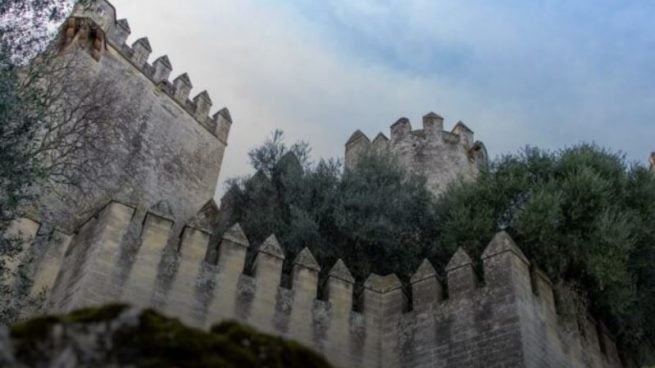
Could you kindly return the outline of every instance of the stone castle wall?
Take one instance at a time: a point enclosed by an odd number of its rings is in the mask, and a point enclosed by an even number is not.
[[[142,307],[151,307],[202,329],[224,319],[234,319],[250,324],[263,331],[295,339],[323,354],[338,367],[622,367],[615,343],[600,323],[588,318],[581,324],[567,323],[558,316],[551,282],[529,262],[507,234],[499,232],[482,255],[483,278],[475,272],[471,258],[460,248],[447,265],[443,284],[427,259],[411,278],[412,299],[410,304],[396,275],[371,275],[364,283],[362,310],[353,311],[355,281],[341,260],[330,269],[323,300],[317,299],[320,267],[306,248],[294,261],[291,289],[280,286],[284,254],[274,235],[260,245],[252,272],[244,273],[245,258],[250,244],[237,224],[217,240],[210,231],[217,212],[212,201],[189,223],[183,225],[182,235],[171,242],[175,220],[154,209],[139,217],[137,208],[113,201],[71,235],[31,222],[23,223],[25,242],[36,244],[25,249],[42,249],[32,255],[36,260],[34,294],[46,286],[50,312],[65,312],[81,307],[119,301]]]
[[[484,144],[478,141],[474,141],[474,132],[461,122],[458,122],[450,132],[443,129],[444,119],[435,113],[429,113],[423,117],[423,129],[413,130],[408,119],[402,118],[391,126],[390,139],[380,132],[373,141],[359,130],[352,135],[345,145],[345,165],[347,169],[355,166],[358,156],[363,152],[371,148],[376,149],[388,150],[399,160],[400,164],[409,169],[409,171],[426,177],[428,187],[436,194],[443,192],[448,184],[459,177],[468,178],[474,178],[481,168],[487,166],[487,153]]]
[[[139,39],[130,46],[124,44],[131,31],[126,20],[116,20],[116,10],[107,1],[99,0],[84,6],[78,5],[73,14],[62,27],[59,41],[63,52],[74,55],[85,71],[109,80],[140,109],[132,121],[127,122],[107,149],[112,154],[112,163],[97,170],[104,173],[101,179],[94,178],[84,179],[80,186],[88,190],[82,197],[78,188],[57,188],[56,194],[46,194],[32,213],[32,217],[51,223],[68,232],[78,228],[85,219],[96,212],[110,200],[125,201],[146,209],[158,204],[161,210],[185,220],[193,216],[214,194],[232,121],[228,110],[224,108],[209,116],[213,103],[205,90],[189,100],[192,84],[186,72],[169,81],[173,69],[168,56],[160,56],[150,63],[151,47],[146,37]],[[103,135],[111,133],[100,131]]]
[[[396,275],[371,275],[364,285],[363,295],[355,295],[355,281],[342,260],[331,267],[326,284],[319,284],[320,267],[307,249],[294,260],[291,288],[280,287],[284,254],[274,235],[258,248],[253,270],[244,270],[250,243],[237,224],[219,238],[213,231],[218,209],[212,199],[232,120],[226,108],[209,117],[211,100],[204,91],[190,101],[191,83],[186,73],[168,82],[173,67],[165,55],[149,63],[151,48],[147,39],[139,39],[130,46],[124,45],[130,31],[127,21],[115,19],[115,9],[106,1],[94,1],[90,7],[78,8],[63,30],[65,45],[85,59],[92,71],[105,74],[140,97],[147,119],[139,122],[138,134],[116,144],[126,149],[116,161],[138,163],[128,172],[120,164],[106,169],[116,173],[107,190],[94,196],[90,204],[81,209],[48,197],[33,219],[19,219],[9,230],[23,240],[24,251],[10,267],[18,267],[21,259],[33,276],[32,294],[47,290],[47,312],[64,312],[81,307],[120,301],[142,307],[152,307],[202,329],[224,319],[237,319],[274,334],[296,339],[323,354],[337,367],[622,367],[614,341],[600,323],[585,317],[585,323],[570,325],[558,316],[551,282],[529,262],[506,233],[497,234],[482,256],[483,278],[474,271],[472,260],[460,249],[451,260],[442,279],[426,260],[411,278],[411,301],[407,298]],[[474,141],[473,132],[460,122],[451,133],[443,130],[443,118],[431,113],[424,117],[422,130],[413,130],[407,118],[392,125],[390,139],[381,134],[372,141],[357,131],[346,144],[346,168],[352,168],[361,152],[369,148],[387,149],[397,155],[401,164],[428,178],[428,184],[435,193],[441,193],[448,182],[457,177],[473,178],[488,159],[483,143]],[[361,310],[353,310],[354,299],[362,297]],[[149,148],[134,154],[133,146]]]

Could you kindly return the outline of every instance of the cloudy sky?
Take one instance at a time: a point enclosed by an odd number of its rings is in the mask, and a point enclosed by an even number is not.
[[[314,158],[342,156],[345,140],[358,128],[371,137],[387,128],[398,118],[405,115],[419,128],[421,116],[432,110],[445,117],[447,129],[460,119],[475,131],[477,139],[484,141],[492,156],[514,151],[528,144],[555,149],[586,140],[624,152],[630,160],[644,162],[655,145],[655,1],[474,0],[113,0],[120,18],[128,18],[133,32],[128,42],[147,35],[154,50],[151,61],[162,54],[168,54],[174,66],[174,76],[184,71],[190,74],[196,93],[207,88],[217,109],[227,105],[234,120],[220,180],[249,173],[247,150],[263,141],[275,127],[283,129],[290,143],[300,138],[311,143]]]

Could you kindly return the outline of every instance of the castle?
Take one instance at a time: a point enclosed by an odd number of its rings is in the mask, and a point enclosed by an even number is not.
[[[208,117],[212,103],[206,91],[189,100],[192,85],[186,73],[168,82],[173,67],[165,55],[148,64],[151,48],[146,38],[139,39],[130,47],[124,44],[130,32],[127,20],[116,20],[114,7],[102,0],[76,10],[63,29],[64,46],[70,47],[98,73],[110,73],[123,87],[137,90],[150,110],[137,139],[147,140],[152,148],[127,176],[117,164],[115,182],[80,208],[47,197],[29,218],[17,220],[10,230],[22,238],[25,259],[32,259],[33,294],[47,289],[47,311],[59,313],[85,306],[120,301],[142,307],[152,307],[202,329],[224,319],[237,319],[263,331],[295,339],[325,355],[336,367],[622,367],[616,345],[602,323],[586,317],[580,325],[571,325],[558,316],[551,282],[522,252],[506,233],[498,233],[482,255],[483,276],[474,270],[472,259],[461,249],[452,257],[442,279],[426,259],[411,279],[411,302],[396,275],[371,275],[364,284],[362,310],[353,310],[355,281],[342,260],[331,267],[326,285],[319,285],[318,276],[321,269],[307,248],[294,261],[290,288],[280,286],[285,254],[273,233],[258,249],[252,277],[243,273],[249,241],[237,223],[222,235],[213,233],[219,210],[212,199],[232,121],[226,108]],[[438,194],[453,177],[473,177],[488,161],[485,147],[462,122],[449,132],[443,130],[443,119],[432,112],[423,118],[423,130],[413,130],[406,118],[392,124],[390,140],[380,133],[372,142],[359,130],[346,142],[346,167],[353,167],[360,152],[370,146],[390,150],[412,171],[426,175],[430,188]],[[130,149],[116,160],[131,160]],[[319,287],[324,288],[323,299],[317,299]]]

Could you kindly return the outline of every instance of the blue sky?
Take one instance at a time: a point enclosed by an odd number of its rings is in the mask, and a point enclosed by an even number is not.
[[[134,33],[130,40],[147,35],[154,48],[153,59],[164,53],[169,55],[177,72],[188,71],[198,91],[208,89],[217,107],[229,106],[235,123],[220,179],[248,173],[246,152],[275,128],[284,128],[289,140],[304,139],[314,147],[314,158],[343,155],[343,143],[354,130],[360,129],[370,136],[388,131],[388,126],[403,115],[420,127],[420,116],[432,110],[446,117],[446,128],[461,119],[476,132],[476,138],[485,142],[492,156],[513,151],[528,144],[555,149],[587,140],[625,153],[630,160],[644,162],[655,146],[655,1],[554,1],[359,0],[186,0],[115,0],[120,17],[127,17]]]

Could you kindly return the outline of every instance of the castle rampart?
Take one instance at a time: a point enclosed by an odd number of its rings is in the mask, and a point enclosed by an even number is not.
[[[410,121],[406,118],[401,118],[390,127],[390,139],[380,132],[372,142],[364,133],[358,130],[350,137],[345,146],[345,164],[347,169],[354,167],[358,156],[368,149],[389,150],[409,171],[426,177],[428,186],[434,193],[440,193],[444,191],[448,183],[459,177],[470,178],[475,177],[481,168],[487,166],[487,153],[483,143],[474,140],[474,132],[462,122],[458,122],[451,131],[444,131],[444,118],[434,113],[429,113],[423,117],[423,129],[413,130]]]
[[[246,254],[250,245],[239,225],[235,225],[218,240],[201,223],[215,212],[211,201],[175,241],[171,241],[174,219],[155,208],[140,215],[137,208],[112,201],[68,238],[57,240],[57,231],[44,225],[36,233],[51,229],[45,239],[59,243],[56,251],[47,251],[37,263],[35,279],[40,281],[35,287],[51,286],[48,298],[50,312],[64,312],[80,307],[118,301],[155,308],[195,326],[206,328],[221,320],[236,319],[252,325],[263,331],[299,340],[323,354],[337,367],[505,367],[622,367],[615,344],[602,325],[587,317],[580,323],[569,323],[558,316],[552,285],[546,276],[535,268],[506,233],[498,233],[481,256],[483,276],[474,271],[474,262],[462,249],[458,250],[447,265],[443,285],[429,261],[425,260],[411,278],[412,300],[408,300],[397,277],[372,275],[364,282],[363,307],[353,311],[355,282],[346,265],[340,260],[330,269],[326,285],[319,286],[320,267],[309,250],[305,249],[295,258],[290,289],[280,286],[284,252],[273,234],[258,248],[253,272],[244,273]],[[132,257],[121,256],[125,247],[136,249]],[[325,288],[323,301],[317,298],[319,287]],[[176,244],[172,257],[165,244]],[[61,259],[54,273],[53,261]],[[66,244],[63,258],[58,254]],[[133,229],[138,229],[137,237],[132,236]],[[115,275],[125,275],[122,282]]]

